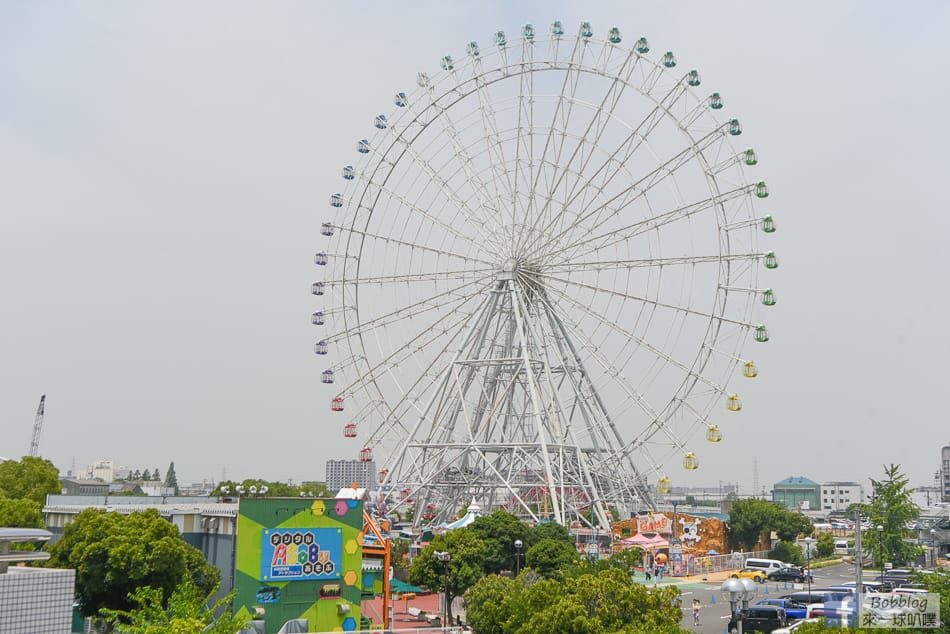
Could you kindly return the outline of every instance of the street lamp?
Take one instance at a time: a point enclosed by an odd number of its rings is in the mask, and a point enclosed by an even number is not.
[[[517,538],[514,542],[514,547],[516,551],[516,578],[520,573],[520,564],[521,550],[523,546],[523,541]]]
[[[936,539],[937,532],[935,528],[930,528],[931,542],[931,558],[932,566],[936,571],[936,551],[935,547]]]
[[[750,579],[744,579],[728,578],[722,584],[720,590],[723,597],[729,601],[732,618],[730,623],[735,622],[737,628],[738,634],[742,634],[742,622],[744,614],[743,611],[748,609],[748,602],[757,595],[757,585]]]
[[[439,551],[435,551],[434,555],[438,561],[442,562],[444,566],[444,599],[443,622],[443,629],[448,625],[450,616],[449,611],[450,604],[449,601],[449,566],[451,559],[451,555],[449,552]]]
[[[809,596],[811,592],[811,583],[810,560],[810,556],[812,544],[814,544],[816,540],[810,537],[805,537],[802,541],[804,542],[806,551],[806,571],[805,575],[807,584],[807,588]]]
[[[880,567],[880,579],[879,579],[881,586],[880,590],[884,591],[883,590],[884,562],[884,546],[883,533],[884,527],[880,523],[875,527],[878,533],[879,545]]]

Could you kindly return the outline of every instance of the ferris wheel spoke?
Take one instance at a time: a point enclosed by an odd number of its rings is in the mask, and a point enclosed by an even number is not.
[[[400,150],[395,157],[389,158],[385,155],[380,156],[381,161],[393,166],[399,162],[402,154],[408,155],[414,164],[418,166],[429,179],[456,208],[468,224],[475,229],[484,245],[489,242],[486,226],[487,219],[478,210],[471,207],[464,196],[445,179],[434,166],[414,148],[413,142],[433,121],[421,122],[421,114],[409,124],[419,126],[418,130],[406,129],[400,133],[391,125],[387,127],[393,137],[393,147],[398,145]],[[428,220],[460,237],[464,234],[455,228],[451,228],[440,220],[385,185],[389,175],[387,170],[387,178],[377,183],[372,178],[370,182],[380,193],[385,192],[387,195],[419,213]],[[376,205],[370,204],[369,209]],[[480,204],[479,209],[485,209]],[[470,243],[472,238],[466,238]]]
[[[502,201],[503,197],[510,199],[514,194],[515,188],[511,180],[511,175],[505,167],[507,163],[505,157],[505,147],[501,140],[495,109],[489,86],[485,81],[485,77],[480,56],[473,59],[472,69],[476,88],[475,92],[479,102],[479,112],[485,134],[485,141],[490,160],[496,212],[500,214],[505,207]]]
[[[583,235],[590,235],[608,220],[647,194],[656,186],[663,182],[689,163],[695,160],[695,150],[700,152],[717,140],[722,134],[718,130],[705,136],[697,141],[693,147],[685,148],[607,200],[592,209],[581,209],[574,220],[534,250],[541,251],[567,234],[583,228]],[[658,218],[670,215],[678,218],[685,217],[732,198],[732,192],[727,192],[700,202],[654,217]],[[619,170],[597,186],[593,185],[593,176],[577,194],[589,189],[598,194],[604,190]],[[754,184],[733,191],[736,196],[748,193],[754,189]],[[688,211],[697,204],[704,205],[684,215],[676,212],[683,210]],[[566,209],[575,201],[576,195],[562,208]],[[654,218],[649,218],[634,226],[648,224]],[[584,224],[593,219],[592,225],[588,226]],[[591,196],[591,200],[595,200],[597,196]],[[611,235],[617,232],[611,231]]]
[[[346,328],[328,335],[324,340],[331,342],[349,338],[391,325],[392,321],[396,319],[408,319],[419,316],[431,311],[450,308],[454,304],[462,304],[478,294],[477,290],[467,294],[461,294],[462,290],[479,284],[479,281],[472,281],[444,291],[369,320],[358,322],[356,326]]]
[[[628,383],[622,371],[611,363],[596,344],[588,338],[573,320],[568,320],[565,315],[558,315],[565,333],[568,338],[580,344],[580,349],[586,352],[589,358],[593,360],[607,375],[612,377],[628,399],[635,403],[646,415],[652,418],[657,418],[657,412],[647,401],[645,396]]]
[[[477,208],[489,214],[488,217],[482,218],[483,226],[493,214],[497,214],[496,203],[490,202],[495,199],[497,195],[492,195],[481,178],[465,145],[460,142],[458,130],[449,113],[449,109],[442,102],[443,95],[437,95],[434,86],[429,82],[423,87],[429,98],[429,107],[435,110],[437,114],[433,120],[440,124],[452,147],[454,157],[460,164],[477,200]],[[457,80],[456,71],[452,70],[451,75]]]
[[[568,294],[556,289],[552,289],[565,302],[575,307],[579,312],[583,312],[608,329],[636,343],[652,353],[657,359],[669,363],[685,373],[687,379],[693,378],[701,382],[722,395],[726,393],[725,387],[721,386],[698,373],[690,366],[676,359],[662,350],[654,346],[644,339],[623,328],[613,320],[607,319],[602,315],[585,304],[577,300]]]
[[[584,149],[589,146],[597,147],[610,121],[628,83],[629,75],[633,73],[640,58],[632,49],[628,53],[621,66],[587,124],[584,131],[567,160],[560,162],[561,168],[555,170],[556,176],[547,190],[551,195],[547,196],[544,204],[539,213],[539,223],[543,226],[556,223],[564,208],[569,206],[582,179],[578,177],[567,196],[567,204],[561,207],[561,211],[550,222],[546,218],[548,211],[554,198],[553,194],[560,189],[565,177],[572,173],[583,174],[595,152],[590,151],[584,157]],[[571,170],[577,156],[581,156],[581,165],[575,172]],[[561,141],[561,150],[566,139],[566,135],[562,134]]]
[[[549,148],[554,155],[550,162],[556,165],[564,140],[562,135],[560,145],[554,137],[557,130],[566,130],[576,96],[577,87],[582,74],[583,59],[589,44],[579,36],[575,40],[575,44],[569,60],[564,66],[564,78],[561,89],[558,95],[551,123],[547,128],[548,132],[539,157],[538,169],[531,167],[531,182],[527,194],[527,206],[524,215],[527,220],[526,224],[532,226],[540,226],[540,218],[536,217],[536,198],[541,177],[544,171],[543,166],[548,160]],[[532,151],[531,158],[535,156]]]
[[[468,244],[478,251],[484,250],[485,244],[474,240],[472,236],[461,231],[451,224],[445,222],[433,214],[430,210],[417,205],[384,184],[376,184],[369,181],[367,185],[367,191],[371,188],[375,191],[370,196],[373,200],[359,203],[362,209],[370,211],[377,207],[381,195],[385,194],[387,200],[395,201],[426,222],[438,227],[449,234]],[[345,230],[358,233],[358,229],[328,223],[331,229]],[[464,205],[457,205],[456,207],[465,217],[466,213]]]
[[[664,258],[598,261],[575,261],[558,263],[545,267],[544,272],[549,273],[579,270],[592,271],[599,271],[648,267],[662,267],[678,265],[689,265],[741,261],[754,261],[764,258],[766,254],[762,253],[747,253],[745,254],[729,254],[725,255],[691,256]]]
[[[567,278],[553,276],[543,273],[538,273],[537,275],[560,283],[586,289],[599,293],[617,297],[659,307],[694,316],[717,321],[723,323],[729,323],[749,328],[755,326],[750,323],[728,318],[722,315],[702,311],[685,306],[660,301],[619,291],[596,286]]]
[[[631,160],[637,151],[648,139],[650,135],[668,115],[668,111],[683,93],[682,87],[678,85],[664,95],[628,135],[598,167],[586,181],[578,181],[555,217],[547,225],[557,226],[566,212],[572,208],[577,198],[590,188],[596,178],[603,178],[597,191],[602,191],[621,173],[621,168]],[[678,163],[684,156],[691,160],[694,155],[691,148],[684,148],[681,152],[626,190],[632,191],[649,177],[664,173],[672,163]],[[698,141],[697,148],[703,147],[703,143],[720,135],[717,130]],[[581,209],[577,214],[579,218],[586,218],[585,209]],[[561,232],[563,233],[577,226],[576,222]],[[611,165],[617,166],[613,171],[607,171]],[[603,210],[603,206],[596,209],[595,213]],[[529,244],[529,249],[535,245]]]
[[[324,281],[325,286],[329,287],[338,286],[346,286],[372,284],[384,284],[414,282],[429,282],[439,280],[463,280],[473,278],[480,279],[486,275],[494,272],[494,268],[485,268],[481,269],[466,269],[420,273],[411,273],[369,277],[371,276],[336,279],[329,279]]]
[[[410,404],[425,381],[439,378],[431,375],[432,368],[439,368],[439,360],[444,358],[456,348],[456,342],[470,320],[471,316],[477,314],[477,310],[469,314],[469,319],[464,320],[436,354],[427,371],[420,372],[418,378],[404,389],[400,398],[392,404],[390,414],[380,420],[379,424],[369,433],[370,443],[381,437],[392,435],[392,427],[396,426],[404,432],[407,440],[415,437],[417,429],[410,429],[403,421],[401,415],[408,409],[419,409]],[[416,416],[417,426],[425,419],[425,409]],[[448,379],[444,378],[440,382],[444,382]]]
[[[390,371],[394,364],[409,352],[431,344],[446,333],[455,330],[473,317],[472,313],[459,315],[460,309],[445,314],[434,322],[426,325],[425,329],[405,341],[404,345],[387,355],[380,358],[371,365],[364,369],[361,377],[340,389],[340,393],[350,393],[356,385],[376,379],[381,374]],[[465,303],[478,297],[470,296]],[[452,317],[456,317],[455,321],[448,321]]]
[[[472,257],[452,251],[430,247],[420,241],[409,241],[403,240],[387,235],[361,230],[354,227],[337,227],[342,232],[351,233],[361,237],[379,241],[389,245],[394,245],[446,257],[461,260],[468,263],[475,263],[491,267],[495,264],[485,259]]]
[[[518,107],[517,124],[515,140],[515,161],[513,171],[514,184],[511,193],[512,231],[512,244],[520,240],[521,228],[516,233],[517,217],[527,217],[531,200],[526,201],[524,209],[519,209],[518,193],[520,189],[520,181],[530,183],[533,175],[534,113],[533,85],[535,73],[521,71],[519,78]],[[534,46],[525,42],[522,57],[522,64],[527,68],[533,69],[533,62]],[[527,160],[527,171],[526,175],[524,165]]]
[[[622,242],[626,242],[636,237],[652,231],[658,230],[664,226],[712,210],[725,203],[749,195],[754,189],[756,185],[747,185],[649,217],[631,224],[601,233],[590,232],[585,239],[579,240],[570,245],[571,251],[562,250],[563,257],[582,257]],[[628,199],[612,213],[619,213],[634,201]]]

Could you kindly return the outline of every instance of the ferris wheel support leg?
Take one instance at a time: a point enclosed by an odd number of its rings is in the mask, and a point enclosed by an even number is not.
[[[589,376],[583,363],[562,321],[551,311],[547,311],[554,326],[561,334],[561,338],[569,348],[574,361],[584,379],[590,384]],[[651,493],[644,483],[644,479],[627,453],[631,477],[632,475],[634,482],[633,487],[634,493],[640,497],[641,501],[651,508],[655,508],[655,502]],[[625,444],[608,412],[608,411],[599,394],[591,384],[591,392],[596,403],[614,436],[622,448]]]
[[[512,305],[515,315],[521,347],[522,357],[534,413],[537,424],[538,440],[545,467],[545,474],[554,507],[554,514],[560,524],[565,525],[565,518],[561,501],[554,490],[555,484],[547,441],[545,428],[541,419],[544,415],[544,409],[541,407],[537,384],[529,354],[531,349],[530,343],[527,339],[527,334],[522,311],[521,299],[513,285],[508,285]]]

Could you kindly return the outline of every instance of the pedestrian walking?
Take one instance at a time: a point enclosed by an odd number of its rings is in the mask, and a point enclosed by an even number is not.
[[[701,603],[698,598],[694,598],[692,603],[693,626],[700,626],[700,613]]]

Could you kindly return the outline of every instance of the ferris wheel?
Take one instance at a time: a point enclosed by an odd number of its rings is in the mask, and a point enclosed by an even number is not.
[[[321,302],[311,321],[321,330],[314,350],[321,359],[331,424],[354,442],[354,454],[379,465],[378,487],[390,510],[412,510],[415,525],[452,519],[474,496],[483,509],[505,508],[525,518],[608,527],[612,508],[623,514],[653,506],[657,494],[669,493],[672,470],[698,468],[702,442],[722,440],[721,424],[743,405],[728,383],[738,375],[753,378],[759,370],[741,351],[770,337],[760,318],[776,302],[773,290],[758,283],[759,273],[778,266],[775,254],[757,243],[776,229],[773,218],[756,211],[768,192],[765,182],[748,176],[757,153],[734,143],[743,130],[738,119],[724,114],[725,98],[703,88],[697,70],[681,70],[672,51],[654,55],[645,37],[627,47],[617,27],[599,39],[586,21],[571,35],[556,21],[544,35],[526,24],[516,38],[497,31],[488,45],[470,42],[464,55],[441,57],[439,72],[418,74],[415,89],[396,93],[391,107],[366,123],[371,134],[355,136],[353,157],[343,163],[339,188],[328,197],[330,214],[321,228],[326,244],[314,258],[321,274],[311,289]]]

